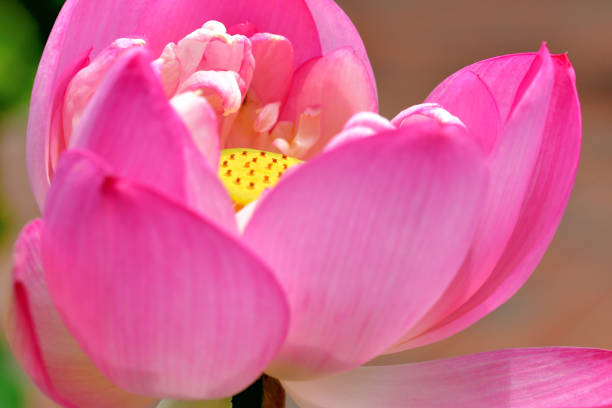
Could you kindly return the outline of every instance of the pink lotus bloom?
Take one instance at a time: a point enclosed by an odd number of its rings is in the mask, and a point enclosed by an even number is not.
[[[545,46],[537,53],[510,55],[480,62],[456,72],[433,91],[426,103],[407,109],[390,122],[376,114],[376,92],[368,59],[358,34],[344,13],[329,0],[205,1],[197,0],[67,1],[45,49],[34,88],[28,132],[28,162],[32,186],[44,216],[25,227],[15,246],[12,305],[6,323],[8,341],[26,371],[43,391],[64,407],[151,407],[161,398],[214,400],[230,397],[247,387],[264,372],[278,379],[303,407],[603,407],[612,404],[611,351],[564,348],[506,350],[432,362],[360,367],[377,356],[440,341],[477,321],[513,295],[537,265],[558,226],[573,183],[579,155],[581,120],[573,70],[566,56],[551,56]]]

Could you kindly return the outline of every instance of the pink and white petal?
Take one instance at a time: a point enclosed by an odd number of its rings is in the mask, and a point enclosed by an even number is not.
[[[578,165],[581,140],[581,120],[580,107],[575,82],[575,74],[568,59],[564,54],[553,59],[555,70],[555,84],[546,123],[542,145],[521,212],[511,237],[500,259],[488,280],[473,297],[456,311],[421,335],[410,341],[406,346],[413,347],[433,343],[461,331],[494,310],[506,301],[524,284],[539,262],[551,241],[560,222],[572,189]]]
[[[433,305],[453,278],[469,247],[476,226],[487,179],[483,159],[475,146],[458,127],[449,127],[432,121],[347,143],[326,153],[286,174],[278,185],[260,200],[243,234],[244,239],[271,265],[289,298],[292,316],[288,338],[278,356],[267,370],[271,375],[287,379],[301,379],[351,369],[374,357],[394,342]]]
[[[227,116],[236,113],[241,107],[244,95],[241,90],[239,75],[232,71],[197,71],[184,81],[178,89],[178,93],[191,92],[196,92],[208,99],[209,103],[213,106],[217,114]]]
[[[207,161],[211,169],[218,169],[220,154],[220,145],[217,118],[216,113],[204,97],[189,92],[178,95],[171,99],[170,103],[177,112],[185,124],[191,135],[196,145]]]
[[[92,62],[74,75],[67,88],[63,105],[63,134],[66,147],[70,144],[71,136],[81,119],[84,111],[102,82],[108,73],[119,59],[128,51],[135,48],[139,48],[145,46],[145,41],[141,39],[122,38],[115,41],[109,46],[100,52]]]
[[[374,112],[359,112],[350,118],[345,125],[344,130],[356,127],[361,127],[368,128],[376,132],[383,132],[388,130],[392,130],[396,128],[390,121]]]
[[[564,348],[543,348],[539,349],[510,349],[441,360],[401,365],[377,366],[366,366],[335,376],[308,382],[282,382],[288,392],[303,408],[368,408],[372,407],[483,408],[604,408],[612,405],[612,351],[592,349]]]
[[[182,120],[168,102],[157,77],[144,50],[132,50],[121,60],[104,81],[85,113],[81,124],[75,133],[71,147],[88,149],[106,160],[120,176],[144,183],[206,215],[230,230],[236,230],[233,207],[228,195],[213,169],[206,161]]]
[[[256,62],[251,88],[262,105],[277,102],[283,102],[289,90],[294,70],[294,53],[292,44],[284,37],[275,34],[259,33],[251,37],[253,55]]]
[[[429,96],[426,101],[440,104],[445,109],[458,118],[465,124],[474,138],[482,147],[488,155],[497,143],[501,135],[503,122],[498,109],[497,104],[491,91],[484,81],[477,74],[467,70],[462,70],[438,86]]]
[[[181,73],[183,70],[181,62],[178,57],[175,43],[169,43],[163,50],[159,58],[158,58],[152,62],[153,69],[157,72],[161,81],[165,93],[168,98],[171,98],[176,92],[180,83],[181,77]]]
[[[215,399],[233,395],[246,387],[260,375],[285,338],[289,316],[285,295],[269,269],[233,237],[206,219],[146,187],[120,178],[104,163],[87,151],[71,150],[62,156],[44,211],[45,226],[42,236],[42,258],[50,294],[68,327],[91,359],[111,381],[132,392],[181,399]]]
[[[175,51],[178,59],[182,62],[181,67],[181,81],[201,69],[199,64],[206,63],[205,53],[212,40],[219,39],[227,46],[229,52],[231,48],[232,37],[226,34],[226,28],[221,22],[215,21],[207,21],[202,27],[190,33],[179,41],[175,47]],[[232,70],[237,71],[235,65]],[[236,55],[236,57],[241,57],[241,55]],[[239,63],[239,61],[234,62]]]
[[[41,248],[40,238],[43,224],[41,219],[29,223],[22,231],[15,246],[12,279],[12,297],[9,311],[4,322],[4,331],[12,350],[25,371],[41,390],[56,402],[64,407],[75,408],[87,406],[93,408],[112,408],[123,406],[147,408],[156,401],[151,398],[127,393],[110,382],[92,363],[66,328],[49,295],[40,258]]]
[[[446,124],[460,126],[466,128],[465,124],[457,117],[449,112],[440,105],[436,103],[421,103],[423,104],[414,105],[403,110],[391,120],[391,124],[395,127],[399,128],[411,123],[433,119]]]
[[[213,40],[208,46],[204,55],[204,61],[200,65],[200,69],[205,70],[231,70],[239,74],[241,91],[245,94],[252,81],[255,68],[255,60],[252,51],[252,46],[248,38],[240,35],[230,37],[232,41],[228,42],[218,39]]]
[[[229,36],[224,25],[217,21],[208,21],[200,28],[179,41],[175,48],[175,52],[181,68],[180,80],[184,81],[198,71],[230,71],[239,73],[241,92],[246,93],[252,79],[255,63],[251,48],[251,44],[247,37],[240,35]]]
[[[296,71],[286,104],[281,113],[281,120],[296,121],[306,111],[310,109],[316,109],[321,111],[321,127],[318,139],[303,158],[310,158],[322,151],[332,138],[341,131],[348,120],[355,114],[362,111],[377,111],[377,99],[375,85],[369,77],[366,66],[352,49],[342,48],[321,58],[316,58],[306,63]]]
[[[360,112],[351,117],[340,133],[333,137],[326,147],[325,151],[335,148],[347,142],[371,136],[383,132],[396,129],[390,121],[376,113],[370,112]]]
[[[493,272],[509,241],[522,211],[541,148],[555,77],[553,62],[547,49],[543,48],[538,57],[534,59],[532,67],[525,77],[526,84],[510,117],[504,126],[500,140],[493,148],[487,158],[491,174],[491,184],[484,204],[483,213],[470,251],[461,269],[450,286],[433,309],[429,311],[422,321],[408,332],[397,347],[391,348],[390,352],[400,351],[412,346],[410,340],[434,327],[462,306],[482,287]]]

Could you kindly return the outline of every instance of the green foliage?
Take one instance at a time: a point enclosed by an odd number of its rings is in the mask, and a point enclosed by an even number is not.
[[[9,351],[5,348],[4,344],[0,344],[0,407],[20,408],[24,407],[24,398],[22,386],[18,376],[16,374],[16,368]]]
[[[7,235],[9,230],[9,216],[4,206],[2,199],[3,199],[2,194],[0,194],[0,246],[2,246]]]
[[[30,15],[19,2],[12,0],[3,0],[2,9],[0,16],[0,111],[6,110],[7,108],[24,102],[29,94],[41,48],[36,24]]]

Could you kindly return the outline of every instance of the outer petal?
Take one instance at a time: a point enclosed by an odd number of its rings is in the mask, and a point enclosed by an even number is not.
[[[512,234],[520,215],[531,181],[541,147],[554,83],[554,66],[548,50],[544,47],[531,66],[517,92],[517,100],[508,120],[504,124],[502,134],[488,156],[488,160],[491,173],[491,187],[485,200],[482,218],[469,254],[460,271],[451,285],[436,305],[419,324],[404,337],[409,340],[434,326],[456,310],[476,293],[488,279],[496,266]],[[411,346],[406,344],[392,350],[396,351]],[[465,87],[466,97],[469,101],[470,89]],[[490,98],[489,93],[483,93],[484,98]],[[481,86],[478,82],[469,85]],[[471,97],[479,95],[475,91]],[[470,121],[475,121],[469,114]]]
[[[486,184],[486,174],[482,157],[458,126],[442,126],[436,120],[347,143],[328,152],[288,174],[275,189],[261,199],[244,233],[244,237],[271,265],[289,297],[292,313],[290,332],[283,349],[268,370],[272,375],[283,378],[307,378],[320,373],[336,372],[352,368],[370,359],[392,343],[433,304],[454,276],[469,247]]]
[[[92,363],[65,327],[48,293],[40,257],[40,238],[42,227],[42,220],[35,220],[23,229],[15,247],[13,270],[12,303],[5,321],[5,333],[12,349],[24,369],[41,390],[62,406],[73,408],[85,407],[98,408],[114,408],[122,406],[149,408],[155,400],[145,397],[129,394],[109,382]]]
[[[37,103],[42,96],[36,90],[36,82],[32,97],[27,132],[26,154],[28,171],[31,187],[36,200],[41,209],[53,170],[55,168],[60,154],[66,149],[65,140],[63,136],[64,129],[62,112],[67,88],[74,75],[89,64],[89,55],[92,50],[88,50],[74,60],[55,81],[47,92],[45,103]],[[41,72],[40,76],[46,75]],[[39,71],[43,70],[39,66]]]
[[[550,348],[546,349],[511,349],[442,360],[403,365],[362,367],[340,375],[309,382],[284,382],[285,387],[294,399],[304,408],[412,407],[419,408],[540,408],[604,408],[612,405],[612,351],[589,349]]]
[[[87,149],[104,158],[120,176],[148,184],[171,197],[183,202],[232,230],[236,229],[233,207],[229,196],[213,170],[199,150],[182,120],[168,102],[146,55],[142,50],[130,51],[105,80],[88,108],[75,134],[71,147]]]
[[[304,0],[311,12],[317,27],[321,44],[323,55],[325,55],[336,49],[348,46],[354,50],[364,63],[368,71],[371,82],[375,85],[375,81],[372,69],[363,43],[356,29],[350,20],[334,0]]]
[[[64,154],[58,168],[44,212],[45,226],[42,241],[43,262],[50,293],[67,325],[95,364],[115,383],[132,392],[182,399],[216,399],[237,393],[257,378],[276,352],[286,335],[288,312],[284,294],[267,267],[229,235],[208,221],[148,189],[118,178],[93,156],[73,149]]]
[[[478,75],[468,70],[463,70],[445,81],[432,92],[427,99],[427,102],[436,102],[461,120],[468,128],[473,136],[483,148],[486,153],[490,153],[494,146],[498,143],[502,130],[503,122],[498,109],[497,103],[489,87]]]
[[[473,297],[452,314],[406,345],[415,346],[428,344],[457,333],[475,322],[496,308],[511,297],[525,282],[539,262],[554,235],[566,206],[574,181],[579,158],[581,135],[581,113],[575,83],[575,73],[566,55],[554,57],[555,77],[555,84],[546,122],[542,144],[534,171],[531,177],[528,192],[512,235],[499,261],[486,282]],[[521,57],[528,62],[534,60],[535,54],[526,54]]]
[[[335,135],[341,131],[348,120],[356,113],[363,111],[377,111],[377,99],[375,85],[368,76],[366,66],[352,49],[343,48],[321,58],[313,59],[302,66],[296,71],[286,104],[281,115],[281,120],[295,121],[303,113],[309,109],[316,109],[321,111],[320,124],[320,132],[318,139],[305,156],[307,158],[319,153],[331,139]]]

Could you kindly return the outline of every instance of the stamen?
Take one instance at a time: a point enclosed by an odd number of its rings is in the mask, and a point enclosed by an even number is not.
[[[227,189],[235,205],[235,209],[239,210],[251,202],[257,199],[264,190],[274,186],[288,169],[303,162],[302,161],[286,155],[252,149],[225,149],[221,153],[219,176]]]

